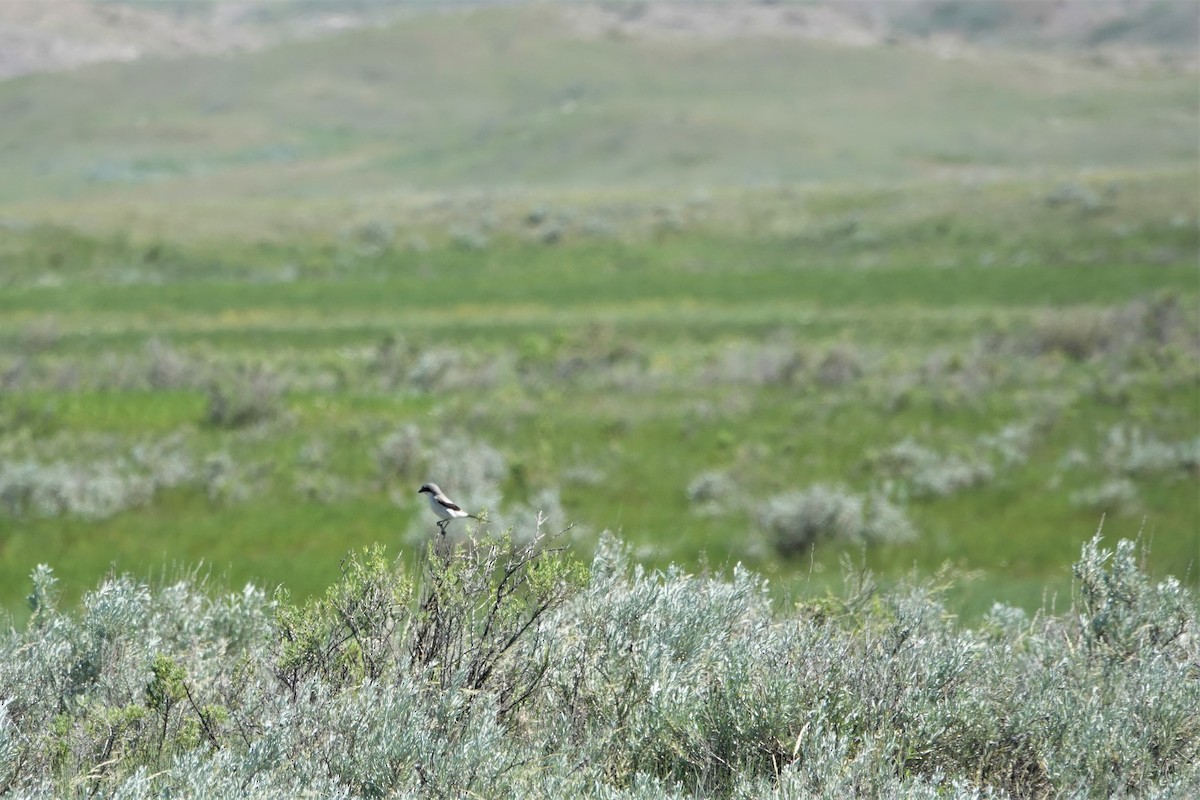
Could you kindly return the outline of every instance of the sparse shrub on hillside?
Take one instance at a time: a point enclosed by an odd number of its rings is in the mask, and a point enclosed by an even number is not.
[[[150,339],[145,345],[143,355],[146,361],[146,374],[148,384],[151,388],[161,390],[195,386],[198,375],[196,365],[182,353],[168,342],[156,337]]]
[[[62,335],[59,324],[55,317],[46,315],[38,317],[25,324],[19,334],[19,343],[17,349],[21,352],[28,354],[33,354],[51,349],[57,345]]]
[[[694,512],[704,515],[716,515],[728,512],[738,488],[727,470],[709,470],[699,474],[689,482],[684,492]]]
[[[976,400],[993,388],[995,380],[995,365],[990,355],[977,344],[972,348],[963,352],[938,349],[924,359],[916,369],[901,376],[900,386],[910,392],[917,389],[930,393],[939,398],[941,406],[951,405],[955,400],[959,402]]]
[[[365,370],[367,375],[375,379],[382,389],[389,390],[396,388],[403,380],[415,355],[411,346],[401,336],[387,335],[371,348],[365,358]]]
[[[841,487],[834,487],[818,484],[808,489],[775,496],[766,501],[759,513],[758,522],[768,533],[776,550],[782,555],[794,555],[806,551],[820,540],[853,540],[861,529],[863,521],[863,499]]]
[[[1197,332],[1195,315],[1188,312],[1175,294],[1166,293],[1137,299],[1123,305],[1104,308],[1083,308],[1061,309],[1035,318],[1029,332],[1019,339],[1018,351],[1027,353],[1062,355],[1073,361],[1087,361],[1102,357],[1114,358],[1119,365],[1126,363],[1131,356],[1140,356],[1151,362],[1160,362],[1168,358],[1172,348],[1179,348],[1194,355],[1200,347],[1200,336]]]
[[[51,517],[71,515],[92,519],[105,519],[127,508],[147,504],[161,489],[190,484],[197,480],[196,460],[186,450],[179,436],[134,445],[125,453],[104,458],[8,459],[0,460],[0,515],[12,517]]]
[[[274,419],[282,410],[282,385],[274,374],[260,367],[238,369],[235,373],[223,375],[212,382],[208,389],[208,399],[205,423],[224,428],[238,428]]]
[[[243,381],[251,371],[234,358],[227,359],[209,354],[199,354],[179,348],[163,340],[152,338],[140,349],[129,351],[111,350],[101,353],[51,352],[13,362],[8,368],[0,361],[0,385],[22,390],[91,391],[156,391],[197,390],[211,393],[219,391],[231,396],[237,393],[232,384]],[[318,389],[330,385],[329,365],[314,360],[272,366],[269,371],[279,388],[283,386]]]
[[[154,492],[153,483],[144,475],[129,473],[127,465],[117,461],[105,461],[86,464],[71,464],[61,461],[44,464],[28,461],[3,463],[0,467],[0,504],[8,517],[30,516],[51,517],[68,514],[95,519],[106,518],[129,506],[147,502]]]
[[[556,346],[543,339],[527,340],[521,363],[522,376],[526,382],[535,384],[552,383],[598,387],[615,386],[638,390],[647,389],[647,357],[639,341],[619,334],[610,324],[589,326]]]
[[[425,349],[415,356],[397,385],[421,392],[431,392],[489,388],[497,385],[506,378],[511,377],[513,367],[511,359],[505,355],[471,352],[445,347]]]
[[[899,543],[911,541],[917,537],[918,531],[909,517],[905,508],[882,491],[877,491],[867,494],[861,538],[868,543]]]
[[[806,359],[793,343],[786,341],[772,341],[764,343],[737,342],[727,345],[703,371],[703,379],[707,382],[732,383],[747,386],[789,385],[795,382],[806,366]],[[823,365],[830,359],[827,355]]]
[[[1005,468],[1012,468],[1026,463],[1039,426],[1032,422],[1007,424],[995,433],[982,435],[976,438],[977,445],[986,452],[989,452],[999,459],[1000,465]]]
[[[986,484],[994,477],[994,470],[988,462],[981,460],[971,460],[955,455],[942,455],[910,439],[906,439],[886,450],[874,459],[874,463],[892,477],[902,480],[912,496],[925,499],[945,497],[962,490]]]
[[[1112,315],[1108,312],[1089,309],[1071,309],[1057,312],[1039,319],[1034,324],[1032,335],[1032,346],[1037,354],[1059,354],[1076,361],[1084,361],[1111,348],[1118,334],[1113,325]]]
[[[1112,478],[1097,486],[1072,492],[1069,499],[1073,506],[1100,513],[1117,513],[1128,514],[1137,511],[1140,506],[1139,494],[1136,485],[1127,478]]]
[[[373,258],[385,254],[391,249],[397,234],[396,226],[393,221],[382,219],[373,219],[355,227],[353,230],[342,233],[343,244],[352,250],[354,255],[361,258]]]
[[[105,519],[123,511],[152,503],[160,491],[181,486],[199,490],[215,503],[240,503],[260,491],[272,475],[273,467],[269,463],[238,461],[226,450],[203,455],[196,455],[185,431],[164,437],[131,444],[118,437],[51,437],[36,443],[25,458],[0,458],[0,518],[76,516],[94,520]],[[348,494],[352,486],[325,472],[300,470],[296,476],[297,488],[317,495]],[[69,452],[75,454],[70,460],[61,454]]]
[[[1050,208],[1073,207],[1086,212],[1093,213],[1104,209],[1107,205],[1107,199],[1089,187],[1074,182],[1060,184],[1045,195],[1045,202]]]
[[[449,237],[452,244],[457,248],[469,251],[482,251],[487,249],[490,244],[490,238],[487,232],[478,226],[458,226],[449,231]]]
[[[460,352],[446,348],[434,348],[422,351],[416,358],[406,378],[406,382],[413,387],[423,391],[429,391],[443,384],[447,376],[460,367],[463,357]]]
[[[851,382],[862,376],[864,372],[861,356],[857,350],[850,345],[841,344],[831,347],[817,365],[816,376],[818,382],[827,387],[837,387]]]
[[[1117,328],[1135,342],[1144,343],[1153,348],[1160,348],[1166,345],[1179,344],[1189,348],[1194,354],[1200,345],[1200,332],[1197,328],[1198,320],[1176,293],[1161,293],[1132,301],[1115,311]]]
[[[1108,475],[1098,484],[1072,492],[1069,499],[1074,506],[1098,512],[1130,514],[1141,510],[1140,492],[1134,479],[1178,479],[1197,472],[1200,467],[1200,438],[1168,442],[1136,426],[1118,424],[1104,431],[1092,457],[1081,448],[1073,448],[1061,457],[1057,466],[1061,471],[1077,471],[1100,467]]]
[[[221,451],[212,454],[205,458],[200,467],[200,471],[204,489],[211,502],[222,504],[231,504],[245,501],[257,491],[261,477],[261,469],[255,466],[238,463],[229,452]]]
[[[1136,476],[1145,476],[1169,474],[1173,472],[1195,472],[1200,466],[1200,437],[1171,443],[1163,441],[1137,427],[1118,425],[1108,429],[1101,445],[1100,459],[1111,471]]]
[[[426,456],[423,446],[420,428],[414,424],[406,424],[388,434],[381,440],[376,449],[376,460],[381,479],[388,480],[398,476],[410,478],[416,476],[425,464]]]
[[[817,484],[807,489],[774,496],[767,499],[760,510],[757,521],[770,537],[774,547],[781,555],[788,556],[804,552],[820,541],[829,540],[872,543],[905,541],[914,537],[915,529],[902,509],[884,496],[877,493],[865,496],[853,493],[844,487]]]
[[[606,214],[594,212],[584,217],[579,223],[579,231],[580,235],[589,239],[600,241],[613,240],[619,238],[621,227]]]

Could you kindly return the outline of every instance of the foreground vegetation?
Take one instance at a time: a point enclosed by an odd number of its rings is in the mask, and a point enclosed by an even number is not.
[[[1096,538],[1074,565],[1071,609],[1030,613],[997,603],[974,628],[957,625],[936,585],[912,582],[881,592],[865,572],[851,571],[842,592],[778,610],[761,577],[738,567],[729,576],[648,571],[631,562],[628,548],[609,539],[586,569],[535,533],[515,549],[504,540],[439,541],[419,563],[389,562],[380,548],[348,557],[337,582],[320,597],[298,605],[254,587],[219,596],[194,575],[151,586],[128,576],[108,578],[73,611],[58,609],[56,579],[45,566],[34,571],[30,622],[0,638],[0,792],[15,796],[383,797],[1033,797],[1190,796],[1200,789],[1200,639],[1194,599],[1175,579],[1149,580],[1129,540],[1108,551]]]

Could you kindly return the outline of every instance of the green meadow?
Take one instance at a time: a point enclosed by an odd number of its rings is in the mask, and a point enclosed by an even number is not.
[[[428,479],[518,538],[531,536],[539,510],[587,561],[601,531],[617,532],[641,564],[720,570],[741,562],[768,577],[779,600],[794,601],[837,585],[846,558],[891,581],[908,574],[946,576],[953,610],[976,617],[998,600],[1031,609],[1071,599],[1068,567],[1092,534],[1141,539],[1147,572],[1200,581],[1200,178],[1195,74],[1162,66],[1121,67],[1077,57],[982,51],[953,62],[910,47],[849,48],[787,40],[577,39],[554,11],[520,9],[423,17],[252,54],[102,66],[0,82],[0,547],[0,603],[20,615],[33,566],[49,563],[72,598],[110,571],[169,576],[199,564],[228,585],[284,586],[298,599],[329,586],[345,553],[378,541],[392,553],[419,552],[436,529],[417,488]]]

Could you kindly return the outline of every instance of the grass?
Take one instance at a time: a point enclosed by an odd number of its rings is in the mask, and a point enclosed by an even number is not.
[[[1167,65],[1126,68],[998,50],[949,63],[909,47],[856,49],[780,40],[577,39],[555,9],[497,9],[423,17],[235,57],[115,65],[0,84],[0,424],[0,604],[20,609],[23,579],[36,562],[52,562],[71,598],[112,567],[142,573],[200,560],[231,580],[286,586],[299,598],[323,589],[332,558],[377,540],[417,549],[430,528],[413,493],[428,478],[506,520],[556,495],[585,552],[603,529],[618,529],[646,564],[753,564],[786,600],[824,590],[846,554],[890,580],[948,565],[970,578],[954,596],[955,609],[977,618],[997,599],[1031,608],[1070,591],[1063,568],[1096,528],[1145,540],[1150,574],[1198,580],[1197,476],[1200,207],[1194,76]],[[782,559],[753,509],[820,484],[890,500],[915,526],[913,541],[867,545],[819,540],[813,552]],[[922,475],[887,472],[885,454],[905,443],[931,454]],[[422,432],[396,470],[380,467],[383,442],[412,424]],[[728,495],[708,505],[689,501],[687,488],[705,472],[725,476]],[[1134,432],[1157,451],[1113,450],[1113,432]],[[965,486],[954,474],[964,463],[989,477]],[[1029,432],[1016,446],[992,441],[1007,430]]]
[[[8,460],[91,462],[73,436],[100,436],[119,453],[172,434],[183,438],[195,473],[181,485],[107,519],[8,517],[1,564],[12,588],[36,561],[53,562],[67,586],[84,586],[112,564],[137,571],[202,560],[235,579],[284,584],[300,596],[321,586],[321,565],[353,546],[421,537],[421,508],[410,496],[436,452],[432,433],[421,445],[413,474],[380,474],[374,455],[385,434],[403,424],[489,443],[503,454],[502,505],[513,505],[543,489],[558,489],[567,515],[591,532],[617,528],[651,564],[748,561],[791,595],[822,590],[847,545],[820,542],[813,556],[779,560],[746,504],[710,516],[694,513],[684,490],[705,469],[726,470],[757,501],[819,483],[844,483],[857,492],[883,487],[902,502],[920,535],[913,542],[848,549],[887,578],[948,563],[977,577],[963,591],[960,610],[978,615],[997,599],[1032,607],[1069,587],[1053,578],[1100,522],[1101,512],[1069,501],[1124,469],[1101,460],[1105,432],[1129,425],[1186,448],[1196,433],[1196,197],[1179,177],[1128,177],[1109,208],[1086,213],[1045,203],[1053,184],[917,187],[932,209],[972,205],[958,214],[895,205],[902,192],[815,191],[798,201],[768,189],[709,201],[710,218],[664,234],[631,222],[618,239],[569,234],[552,245],[523,237],[525,200],[492,203],[492,242],[467,251],[431,232],[426,250],[392,247],[340,258],[338,232],[316,230],[297,278],[261,283],[254,271],[291,257],[290,242],[170,243],[173,265],[152,282],[115,283],[111,269],[144,252],[136,230],[122,240],[76,228],[57,238],[39,226],[6,235],[10,252],[41,254],[52,240],[64,248],[56,284],[47,285],[38,267],[10,275],[0,333],[11,383],[0,404]],[[1105,530],[1147,540],[1149,570],[1196,579],[1195,470],[1186,460],[1155,474],[1131,475],[1140,503],[1108,517]],[[992,478],[944,497],[913,496],[880,469],[876,455],[909,437],[942,454],[957,452],[992,463]],[[206,423],[212,382],[236,386],[247,367],[266,372],[283,394],[245,397],[264,408],[257,424]],[[1008,425],[1032,425],[1037,431],[1018,461],[1005,465],[979,442]],[[762,221],[799,203],[812,216],[783,234],[762,235]],[[206,269],[222,247],[257,255],[238,275]],[[869,238],[831,241],[823,233],[848,207]],[[207,477],[203,465],[223,453],[233,472]],[[996,263],[978,263],[981,242],[997,247]],[[1071,451],[1082,452],[1083,467],[1062,466]],[[1080,182],[1084,192],[1102,191],[1108,180]]]

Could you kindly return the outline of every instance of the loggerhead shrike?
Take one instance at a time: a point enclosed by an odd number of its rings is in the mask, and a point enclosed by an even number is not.
[[[449,499],[435,483],[426,483],[419,489],[418,493],[428,493],[428,499],[430,507],[440,520],[437,524],[443,535],[447,524],[454,519],[467,517],[477,519],[481,519],[475,515],[463,511],[459,506]]]

